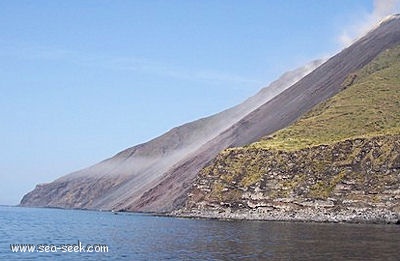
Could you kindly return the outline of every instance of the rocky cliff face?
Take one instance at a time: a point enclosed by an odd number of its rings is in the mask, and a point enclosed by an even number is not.
[[[242,104],[216,115],[183,125],[149,142],[128,149],[107,160],[88,168],[60,178],[51,183],[38,186],[21,200],[21,206],[30,206],[124,210],[133,211],[169,211],[175,209],[185,201],[187,192],[199,171],[221,151],[227,148],[246,145],[289,125],[318,104],[338,93],[345,88],[342,84],[349,75],[363,67],[376,57],[379,53],[400,43],[400,19],[395,17],[382,23],[379,27],[308,74],[310,66],[288,74]]]
[[[350,139],[329,145],[323,145],[291,151],[263,149],[259,148],[241,148],[229,149],[219,155],[214,162],[200,172],[188,196],[186,206],[175,214],[190,216],[275,220],[306,220],[340,222],[382,222],[397,223],[400,217],[400,135],[388,135],[369,138]]]

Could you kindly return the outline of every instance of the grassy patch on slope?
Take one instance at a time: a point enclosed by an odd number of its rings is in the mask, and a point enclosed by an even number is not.
[[[330,99],[317,106],[294,124],[289,127],[275,133],[272,138],[266,138],[250,145],[250,147],[274,149],[295,150],[311,146],[323,144],[331,144],[345,139],[359,137],[366,137],[390,134],[396,134],[400,133],[400,45],[392,49],[384,51],[380,55],[358,72],[350,75],[343,84],[345,89]]]

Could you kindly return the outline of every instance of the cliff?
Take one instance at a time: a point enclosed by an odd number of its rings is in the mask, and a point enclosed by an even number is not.
[[[185,207],[173,214],[177,215],[216,218],[227,218],[273,220],[286,220],[332,222],[361,222],[398,223],[400,215],[400,135],[389,135],[370,138],[359,138],[347,140],[328,145],[321,145],[293,151],[259,149],[261,148],[231,149],[220,154],[212,164],[201,171],[190,192]]]

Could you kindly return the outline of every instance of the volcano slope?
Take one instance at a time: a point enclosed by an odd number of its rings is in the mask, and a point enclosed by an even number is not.
[[[145,143],[127,149],[106,160],[87,168],[62,177],[50,183],[37,185],[33,191],[24,196],[21,202],[22,206],[73,208],[111,210],[126,208],[125,204],[130,204],[139,198],[156,184],[172,166],[183,160],[189,155],[196,152],[200,147],[234,124],[261,105],[292,85],[321,64],[322,60],[309,63],[303,67],[286,73],[277,80],[261,90],[257,94],[236,106],[214,115],[176,127],[163,135]],[[215,154],[209,157],[215,156],[220,151],[215,151]]]
[[[273,89],[267,88],[259,93],[271,93],[259,99],[257,95],[243,104],[216,115],[181,126],[149,142],[126,150],[111,158],[89,168],[63,177],[49,184],[38,185],[33,191],[24,196],[21,202],[21,206],[38,206],[72,208],[107,209],[134,211],[160,212],[173,210],[182,205],[191,186],[198,172],[221,151],[227,148],[246,145],[289,125],[316,105],[335,95],[345,88],[342,84],[349,75],[362,68],[374,59],[379,53],[400,43],[400,24],[398,15],[382,23],[375,29],[349,47],[327,61],[309,74],[303,73],[308,70],[303,68],[302,79],[296,82],[300,73],[282,80],[284,86],[279,88],[280,82]],[[250,102],[256,100],[260,103]]]
[[[360,70],[349,75],[341,85],[346,89],[315,107],[294,124],[269,136],[247,146],[228,149],[219,154],[213,162],[201,171],[192,188],[185,206],[178,214],[213,217],[284,220],[371,222],[398,223],[400,219],[400,56],[400,45],[393,48],[383,51],[379,56]]]

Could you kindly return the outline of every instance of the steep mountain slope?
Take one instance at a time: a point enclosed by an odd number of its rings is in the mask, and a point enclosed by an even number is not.
[[[171,167],[195,151],[204,144],[234,124],[249,113],[284,90],[292,85],[322,63],[320,59],[300,68],[286,73],[277,80],[264,88],[257,94],[238,105],[215,115],[192,122],[173,129],[163,135],[148,142],[125,150],[112,157],[86,169],[81,170],[62,177],[51,183],[38,185],[33,191],[24,196],[21,202],[21,206],[41,206],[71,208],[109,209],[120,208],[120,204],[134,201],[153,186]],[[220,151],[215,151],[214,156]]]
[[[184,201],[187,190],[191,188],[191,184],[199,171],[222,150],[234,146],[246,145],[287,126],[319,103],[333,96],[343,89],[342,84],[348,75],[362,68],[384,50],[400,43],[400,18],[396,16],[387,20],[374,30],[351,46],[329,60],[296,83],[287,88],[283,88],[264,99],[253,98],[261,102],[254,106],[244,106],[245,110],[242,113],[239,105],[235,110],[229,111],[179,127],[154,140],[119,153],[114,157],[87,169],[61,178],[51,183],[39,186],[22,199],[21,206],[47,206],[126,210],[135,211],[168,211],[177,207]]]
[[[379,56],[360,70],[349,75],[342,85],[346,89],[315,107],[294,124],[258,142],[243,147],[229,149],[219,154],[215,161],[201,171],[191,191],[186,206],[182,211],[190,215],[270,219],[333,221],[396,222],[400,221],[400,55],[400,45],[384,51]]]

